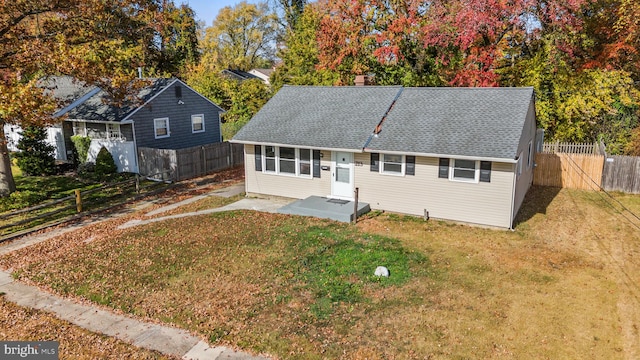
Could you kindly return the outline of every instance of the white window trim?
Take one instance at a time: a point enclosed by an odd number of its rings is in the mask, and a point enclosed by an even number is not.
[[[193,114],[195,115],[191,115],[191,121],[192,133],[200,133],[205,132],[205,121],[204,114]],[[200,130],[195,130],[194,127],[194,117],[200,117],[202,120],[202,129]]]
[[[267,174],[282,176],[302,178],[311,179],[313,178],[313,150],[306,148],[286,147],[289,148],[293,148],[295,151],[295,173],[284,173],[280,172],[280,146],[274,146],[275,150],[275,157],[273,158],[275,162],[275,171],[267,170],[266,165],[267,156],[266,155],[266,146],[262,144],[262,154],[261,158],[262,166],[262,173]],[[309,156],[310,174],[301,174],[300,171],[300,150],[304,150],[309,151]]]
[[[167,138],[170,137],[170,131],[169,122],[169,118],[167,117],[163,118],[156,118],[152,121],[154,121],[154,133],[155,139]],[[157,132],[158,127],[157,126],[157,121],[159,121],[160,120],[164,120],[166,125],[167,133],[166,135],[158,135]]]
[[[406,157],[405,155],[401,155],[401,170],[400,172],[384,171],[384,167],[385,161],[384,159],[387,154],[386,154],[382,153],[380,154],[379,165],[379,173],[384,175],[397,176],[403,176],[405,175],[406,165]],[[388,155],[392,155],[394,154],[389,154]]]
[[[121,139],[122,137],[121,129],[120,124],[112,123],[107,123],[106,125],[106,129],[107,139],[110,140],[117,139]],[[110,130],[110,126],[112,126],[115,128],[112,130]]]
[[[479,183],[480,166],[480,162],[479,160],[475,160],[475,166],[474,179],[460,178],[456,178],[454,175],[455,164],[456,160],[466,160],[464,159],[460,159],[450,158],[449,163],[449,180],[452,181],[456,182],[475,183]]]

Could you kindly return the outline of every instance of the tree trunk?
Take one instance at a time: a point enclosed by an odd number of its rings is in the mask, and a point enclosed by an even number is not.
[[[0,196],[5,197],[9,196],[12,192],[16,191],[16,187],[11,168],[11,161],[9,155],[9,151],[7,146],[7,142],[4,130],[3,122],[0,122]]]

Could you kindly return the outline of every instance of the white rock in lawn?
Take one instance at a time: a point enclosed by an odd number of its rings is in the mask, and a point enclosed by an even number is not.
[[[386,267],[382,266],[378,266],[375,270],[374,275],[380,277],[389,277],[389,271]]]

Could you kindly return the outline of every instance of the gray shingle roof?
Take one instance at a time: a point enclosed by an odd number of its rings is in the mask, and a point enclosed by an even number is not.
[[[382,126],[382,131],[377,138],[373,138],[367,147],[372,151],[387,151],[494,158],[515,159],[519,143],[533,94],[533,88],[405,88]]]
[[[140,90],[136,97],[138,101],[136,104],[130,103],[119,107],[112,104],[108,101],[108,93],[102,90],[99,91],[85,101],[67,112],[69,119],[76,119],[92,121],[121,121],[130,113],[143,104],[171,83],[173,79],[159,79],[149,79],[152,84]]]
[[[58,101],[59,101],[66,105],[78,99],[95,88],[95,86],[91,86],[81,81],[79,81],[69,76],[50,76],[45,78],[40,79],[38,83],[38,87],[42,88],[46,94],[51,96]]]
[[[235,141],[261,143],[285,144],[308,147],[362,150],[367,140],[394,100],[401,87],[397,86],[390,87],[374,86],[354,87],[284,86],[234,137]]]

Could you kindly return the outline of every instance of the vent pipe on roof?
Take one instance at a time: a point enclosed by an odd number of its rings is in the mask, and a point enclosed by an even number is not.
[[[138,67],[138,78],[141,79],[142,79],[142,67]]]

